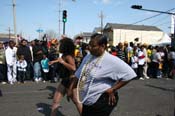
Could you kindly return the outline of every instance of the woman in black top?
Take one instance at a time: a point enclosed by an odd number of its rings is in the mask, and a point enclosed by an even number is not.
[[[56,59],[56,60],[49,62],[50,65],[54,63],[58,63],[59,65],[59,74],[62,79],[61,83],[59,84],[54,95],[54,97],[52,107],[51,116],[56,116],[56,112],[58,107],[60,106],[60,102],[62,98],[68,91],[69,87],[71,83],[71,78],[73,78],[74,70],[75,72],[76,68],[74,57],[75,46],[72,39],[68,38],[63,38],[60,42],[59,50],[62,55],[61,57]],[[72,100],[76,106],[78,111],[80,111],[79,112],[81,116],[82,106],[77,100],[76,93],[76,89],[73,93],[73,95],[71,97]]]

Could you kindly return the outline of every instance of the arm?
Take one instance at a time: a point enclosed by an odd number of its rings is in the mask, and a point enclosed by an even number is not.
[[[114,93],[119,89],[127,84],[129,81],[120,81],[116,83],[112,86],[112,87],[107,90],[106,91],[106,92],[109,96],[109,104],[111,105],[115,104],[116,100]]]
[[[22,68],[26,68],[27,66],[27,62],[24,60],[21,66]]]
[[[76,69],[75,61],[73,57],[69,55],[65,57],[65,60],[61,59],[63,58],[58,58],[55,60],[49,62],[49,65],[51,65],[58,62],[64,65],[68,70],[75,71]],[[68,62],[65,62],[66,61]]]

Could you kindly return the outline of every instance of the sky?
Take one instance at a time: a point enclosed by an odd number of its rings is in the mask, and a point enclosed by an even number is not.
[[[157,13],[144,11],[140,10],[136,10],[131,8],[132,5],[142,5],[143,9],[148,9],[162,11],[167,11],[171,9],[175,8],[175,0],[16,0],[16,17],[17,33],[23,35],[25,39],[32,40],[39,37],[39,33],[35,30],[42,29],[44,33],[50,30],[55,31],[53,32],[59,33],[59,10],[67,10],[67,19],[65,31],[66,35],[72,38],[76,35],[85,32],[92,32],[95,27],[101,27],[101,20],[99,16],[102,11],[104,16],[103,22],[104,26],[108,23],[132,24],[136,22],[155,15],[159,13]],[[12,29],[13,33],[13,19],[12,0],[0,0],[0,33],[8,33],[8,28]],[[166,14],[162,14],[156,17],[136,24],[139,25],[148,25],[155,26],[167,33],[170,33],[171,21],[171,16]],[[60,34],[64,33],[63,32],[62,21],[61,24]],[[61,13],[60,19],[62,19],[62,11]],[[59,7],[59,3],[61,3],[61,7]],[[175,10],[170,11],[175,13]]]

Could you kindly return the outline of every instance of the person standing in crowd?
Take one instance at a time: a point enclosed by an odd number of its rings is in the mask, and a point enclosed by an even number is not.
[[[152,73],[153,75],[152,70],[152,62],[153,50],[153,46],[151,45],[149,45],[147,49],[147,53],[148,57],[147,58],[147,63],[148,67],[147,72],[148,77],[152,77]]]
[[[49,61],[56,60],[59,56],[58,44],[57,40],[52,40],[51,43],[49,50],[48,57]],[[56,70],[60,70],[58,68],[58,64],[56,63],[51,65],[50,64],[49,78],[51,81],[49,82],[53,82],[53,83],[58,81],[58,71]]]
[[[144,46],[142,45],[141,44],[140,49],[138,52],[138,78],[142,80],[144,80],[144,75],[143,74],[144,68],[143,68],[145,64],[145,56],[143,52]]]
[[[117,44],[119,45],[116,47],[117,49],[116,48],[117,52],[117,56],[122,60],[126,62],[127,62],[125,52],[123,46],[123,44],[121,42]]]
[[[118,94],[117,90],[126,85],[129,81],[135,77],[136,77],[136,74],[132,68],[127,64],[123,61],[117,57],[112,55],[109,53],[105,51],[107,47],[107,37],[102,35],[103,34],[95,34],[91,36],[91,39],[89,44],[89,48],[90,54],[87,55],[83,60],[80,66],[76,72],[75,73],[76,78],[74,78],[73,84],[73,89],[75,87],[74,83],[77,83],[77,79],[79,80],[77,86],[77,90],[79,101],[83,103],[83,105],[82,116],[109,116],[114,108],[117,104],[118,100]]]
[[[32,72],[33,68],[32,69],[33,65],[32,60],[32,55],[30,49],[27,44],[27,40],[23,39],[22,41],[21,39],[21,43],[17,50],[17,55],[19,58],[22,54],[23,55],[25,60],[26,60],[27,64],[26,71],[26,79],[31,79],[33,71]]]
[[[58,107],[60,106],[60,102],[63,96],[68,92],[69,92],[69,89],[74,72],[76,69],[75,61],[74,56],[75,46],[72,40],[73,39],[68,38],[64,38],[60,40],[60,44],[59,49],[60,53],[63,55],[55,60],[49,62],[50,66],[51,65],[54,63],[58,63],[59,65],[58,69],[59,71],[59,75],[62,80],[60,84],[58,86],[54,95],[52,107],[51,116],[56,116],[57,111],[56,113]],[[75,105],[76,105],[77,109],[81,115],[82,105],[77,101],[76,96],[76,92],[74,89],[74,92],[72,96],[70,96]]]
[[[37,82],[42,80],[41,73],[41,64],[40,63],[43,57],[43,50],[40,42],[38,41],[40,40],[35,40],[35,44],[32,49],[33,50],[33,54],[34,62],[33,60],[34,66],[34,81],[36,81]]]
[[[153,51],[152,64],[152,76],[153,78],[157,78],[159,71],[159,64],[161,61],[161,54],[159,53],[160,51],[160,49],[157,45]]]
[[[5,84],[6,84],[5,79],[6,75],[5,77],[6,73],[5,75],[6,71],[6,63],[5,54],[5,50],[2,42],[0,42],[0,83]]]
[[[8,72],[7,70],[8,81],[10,84],[14,84],[15,81],[16,83],[16,59],[17,61],[16,56],[16,50],[14,46],[15,45],[14,41],[10,40],[9,43],[9,45],[6,50],[5,53],[7,65],[7,68]]]
[[[17,62],[17,78],[19,82],[20,83],[24,83],[24,82],[26,75],[26,71],[27,63],[24,57],[24,55],[20,55],[19,58],[19,60]]]
[[[41,60],[42,74],[43,78],[43,82],[47,81],[49,72],[49,63],[48,65],[49,61],[49,60],[45,54],[43,54],[43,59]]]
[[[175,51],[174,47],[171,47],[169,53],[168,53],[169,67],[168,77],[173,78],[171,79],[175,78]]]
[[[145,57],[145,63],[143,67],[143,74],[144,78],[149,79],[150,77],[148,75],[148,71],[147,73],[148,69],[148,59],[147,48],[147,44],[145,43],[142,45],[143,49],[143,53]]]
[[[82,43],[81,48],[83,58],[82,59],[89,53],[88,46],[88,44],[84,43]]]
[[[138,47],[134,46],[133,51],[133,55],[131,57],[131,66],[137,75],[138,73],[138,55],[137,48]]]

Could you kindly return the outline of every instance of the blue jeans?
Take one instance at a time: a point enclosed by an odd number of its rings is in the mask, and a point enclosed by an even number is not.
[[[33,79],[34,73],[33,69],[34,71],[33,66],[33,65],[32,61],[28,61],[27,63],[26,72],[26,79],[29,80]]]
[[[35,62],[34,65],[34,79],[42,77],[41,76],[41,67],[40,62]]]

